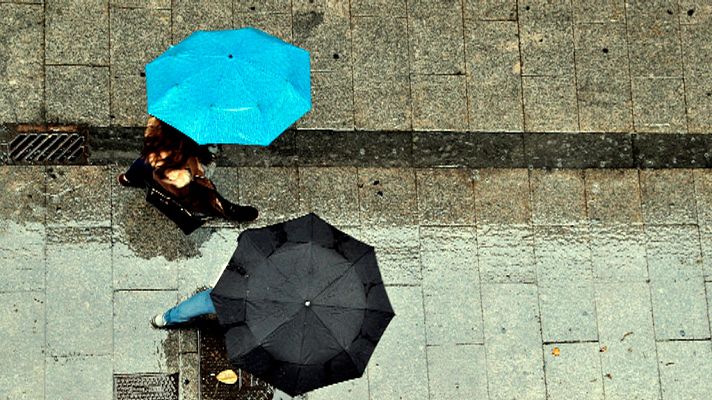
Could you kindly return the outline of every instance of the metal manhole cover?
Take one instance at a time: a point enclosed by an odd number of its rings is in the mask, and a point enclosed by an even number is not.
[[[238,382],[232,385],[223,384],[216,380],[216,375],[225,369],[234,369],[227,357],[223,334],[219,329],[203,329],[199,330],[200,373],[201,399],[206,400],[271,400],[273,395],[273,388],[268,384],[242,370],[235,370],[238,376]]]
[[[117,400],[178,400],[178,374],[168,374],[149,373],[145,374],[130,374],[114,375],[114,390]]]

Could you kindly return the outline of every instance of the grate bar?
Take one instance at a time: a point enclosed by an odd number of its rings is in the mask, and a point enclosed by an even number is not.
[[[15,161],[38,162],[70,162],[82,159],[84,155],[85,145],[85,138],[82,134],[76,133],[67,133],[43,132],[41,133],[21,133],[12,139],[9,145],[9,159]]]

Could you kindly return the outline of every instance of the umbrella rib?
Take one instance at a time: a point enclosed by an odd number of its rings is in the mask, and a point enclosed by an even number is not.
[[[348,268],[339,276],[327,284],[317,295],[313,296],[314,300],[315,299],[323,293],[330,287],[335,283],[345,277],[347,273],[348,273],[352,270],[351,269],[355,268],[355,264],[368,254],[368,250],[358,258],[352,262]]]
[[[333,331],[329,328],[316,312],[310,310],[312,314],[313,314],[317,317],[316,318],[320,323],[326,330],[332,338],[338,345],[343,351],[347,351],[347,349],[343,347],[335,336]],[[300,353],[301,355],[301,350]]]

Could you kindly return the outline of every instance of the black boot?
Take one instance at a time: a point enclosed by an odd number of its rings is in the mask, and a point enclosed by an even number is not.
[[[253,207],[249,206],[241,206],[224,200],[221,202],[224,208],[226,216],[228,219],[236,221],[240,223],[253,221],[253,220],[257,219],[259,213],[257,209]]]

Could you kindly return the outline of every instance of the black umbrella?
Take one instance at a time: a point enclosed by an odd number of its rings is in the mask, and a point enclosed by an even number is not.
[[[211,295],[220,323],[226,330],[225,336],[228,356],[232,363],[293,396],[321,387],[361,376],[380,338],[394,314],[378,269],[374,248],[347,235],[312,213],[293,220],[259,229],[250,229],[239,235],[237,248]]]

